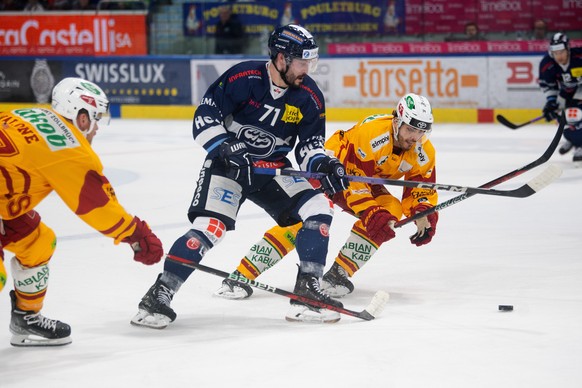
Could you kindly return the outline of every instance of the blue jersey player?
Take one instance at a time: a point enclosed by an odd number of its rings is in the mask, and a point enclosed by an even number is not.
[[[575,148],[573,160],[577,162],[582,160],[582,47],[570,48],[568,37],[562,33],[555,33],[551,39],[548,54],[545,55],[540,64],[539,83],[547,99],[543,109],[543,113],[547,121],[555,119],[565,110],[566,125],[564,133],[565,141],[559,150],[559,154],[564,154]]]
[[[295,239],[300,262],[294,293],[338,306],[342,304],[320,291],[319,280],[323,274],[329,239],[328,234],[332,216],[326,197],[305,179],[286,176],[259,175],[253,172],[253,167],[281,168],[292,167],[287,155],[292,152],[301,170],[326,173],[321,183],[325,192],[330,195],[348,188],[343,165],[324,151],[325,129],[325,114],[324,97],[309,73],[314,70],[318,59],[318,47],[312,35],[302,26],[288,25],[275,29],[269,39],[270,61],[251,61],[239,63],[225,72],[209,87],[196,111],[193,122],[193,134],[195,139],[208,153],[201,170],[192,202],[188,212],[193,227],[174,242],[165,260],[163,272],[141,300],[138,313],[132,320],[132,324],[161,329],[177,318],[170,305],[173,296],[192,273],[192,269],[179,263],[198,263],[208,251],[223,239],[226,231],[234,229],[238,211],[242,203],[247,199],[261,207],[281,226],[303,223]],[[340,319],[338,312],[310,307],[292,300],[286,319],[296,321],[334,322]]]

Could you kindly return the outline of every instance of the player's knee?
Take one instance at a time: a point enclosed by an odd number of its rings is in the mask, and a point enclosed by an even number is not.
[[[185,234],[177,240],[174,243],[170,250],[169,254],[193,262],[199,262],[209,249],[221,242],[225,235],[226,231],[226,227],[224,223],[216,218],[210,217],[197,217],[194,221],[191,229]]]
[[[33,267],[48,263],[54,253],[56,246],[56,236],[53,230],[45,225],[44,223],[40,223],[31,233],[10,244],[7,248],[17,256],[20,263],[27,267]]]
[[[582,129],[582,109],[581,109],[577,107],[566,108],[565,112],[566,124],[573,130],[578,130]]]
[[[330,224],[332,219],[333,213],[333,209],[330,205],[329,201],[323,194],[319,194],[314,196],[304,203],[299,209],[298,213],[301,218],[304,222],[308,219],[315,217],[322,217],[329,219],[328,224]]]

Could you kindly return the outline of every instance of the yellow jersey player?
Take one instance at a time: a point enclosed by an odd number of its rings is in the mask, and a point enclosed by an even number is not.
[[[432,130],[433,118],[430,103],[425,97],[410,93],[401,99],[392,115],[374,115],[364,119],[347,131],[337,131],[326,141],[325,146],[344,164],[347,174],[352,175],[431,182],[436,182],[435,159],[435,149],[428,138]],[[341,297],[353,291],[354,287],[349,279],[368,262],[382,244],[395,237],[394,225],[403,215],[411,216],[437,204],[438,198],[436,191],[422,188],[404,188],[400,200],[382,185],[351,182],[348,190],[333,195],[332,202],[357,218],[344,245],[340,250],[333,265],[323,277],[322,288],[331,297]],[[262,239],[256,243],[241,261],[236,271],[252,280],[273,266],[294,248],[294,241],[299,225],[285,228],[276,226],[266,232]],[[417,231],[410,239],[412,244],[419,246],[429,243],[435,233],[439,214],[435,212],[416,221]],[[224,298],[239,299],[249,297],[252,293],[252,287],[226,278],[221,287],[215,294]]]
[[[130,244],[134,252],[134,259],[148,265],[159,262],[163,253],[162,244],[144,221],[127,213],[118,201],[111,185],[103,173],[103,166],[90,144],[98,129],[98,122],[108,116],[109,102],[103,90],[93,83],[79,78],[65,78],[54,87],[52,94],[52,109],[29,108],[0,112],[0,172],[3,178],[0,182],[0,248],[3,259],[5,250],[12,252],[11,272],[15,288],[10,293],[12,304],[10,327],[12,333],[11,344],[15,346],[45,346],[64,345],[71,342],[69,324],[45,317],[41,313],[49,278],[49,262],[56,248],[56,234],[41,221],[41,216],[33,209],[54,190],[79,218],[104,235],[113,239],[115,244],[122,242]],[[3,264],[0,268],[0,279],[6,279]]]

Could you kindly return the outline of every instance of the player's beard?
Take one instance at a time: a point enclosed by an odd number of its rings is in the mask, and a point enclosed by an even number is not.
[[[279,71],[279,73],[282,79],[286,85],[292,89],[298,89],[303,82],[305,75],[298,76],[292,75],[294,74],[289,75],[289,66],[287,66],[285,72],[281,71]]]

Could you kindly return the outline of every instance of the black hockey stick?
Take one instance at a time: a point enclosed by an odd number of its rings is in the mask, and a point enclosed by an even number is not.
[[[522,174],[548,161],[555,151],[560,141],[565,125],[565,119],[563,115],[559,118],[559,126],[550,144],[543,154],[536,160],[522,167],[512,171],[489,182],[480,186],[484,188],[490,188]],[[425,216],[453,205],[466,199],[474,195],[474,194],[465,193],[463,194],[448,200],[415,215],[399,221],[395,225],[395,227],[400,227]]]
[[[519,198],[524,198],[534,194],[550,183],[559,176],[561,172],[558,167],[554,166],[553,168],[549,168],[537,176],[527,183],[515,189],[509,190],[497,190],[489,188],[479,187],[471,187],[436,183],[393,179],[374,177],[347,175],[345,177],[348,181],[360,182],[370,184],[388,185],[449,191],[461,193],[492,195]],[[281,175],[299,177],[320,179],[324,178],[327,174],[285,169],[277,169],[261,168],[255,167],[254,172],[259,174],[272,175]]]
[[[538,121],[544,118],[544,116],[543,115],[530,120],[522,124],[515,124],[511,122],[501,114],[498,114],[496,117],[498,122],[502,124],[511,129],[515,130],[517,129],[525,126]]]
[[[320,308],[326,309],[365,320],[374,320],[380,313],[389,299],[389,294],[384,291],[377,291],[367,307],[363,311],[359,312],[354,311],[339,307],[309,298],[262,283],[248,279],[241,275],[226,272],[197,263],[191,262],[175,256],[167,255],[167,259],[171,260],[184,266],[192,269],[196,269],[224,278],[228,278],[238,282],[247,284],[255,288],[265,291],[273,293]]]

